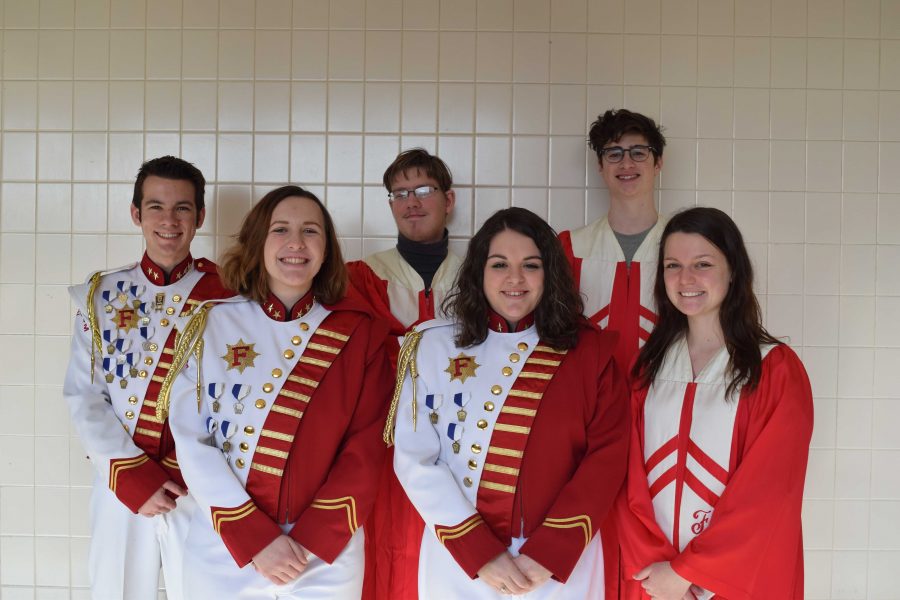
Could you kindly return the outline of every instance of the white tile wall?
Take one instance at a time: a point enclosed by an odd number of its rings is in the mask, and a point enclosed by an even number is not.
[[[699,203],[721,207],[737,219],[752,250],[768,326],[800,350],[812,378],[817,414],[804,506],[808,598],[897,598],[900,525],[900,368],[900,168],[900,3],[888,0],[152,0],[0,0],[0,456],[0,545],[0,594],[4,598],[86,598],[87,502],[91,474],[67,418],[60,387],[68,350],[70,309],[65,287],[91,270],[132,260],[141,252],[141,238],[127,215],[131,181],[141,160],[170,151],[199,164],[209,181],[208,219],[196,241],[196,254],[220,254],[253,200],[280,182],[299,182],[326,196],[350,259],[391,245],[395,230],[380,185],[382,170],[401,148],[421,144],[445,157],[457,181],[457,210],[450,226],[454,249],[463,250],[466,239],[493,210],[513,204],[530,208],[559,228],[575,227],[602,215],[609,203],[585,140],[588,123],[607,108],[624,105],[659,118],[669,139],[659,200],[663,212]]]

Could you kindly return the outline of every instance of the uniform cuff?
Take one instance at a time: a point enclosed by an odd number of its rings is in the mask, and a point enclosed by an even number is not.
[[[136,514],[143,505],[169,478],[164,469],[143,453],[132,458],[110,459],[108,487],[127,508]]]

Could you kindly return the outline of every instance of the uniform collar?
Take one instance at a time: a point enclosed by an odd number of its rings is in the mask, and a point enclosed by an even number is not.
[[[174,267],[168,275],[163,268],[162,268],[149,258],[148,254],[145,251],[140,264],[143,273],[151,283],[157,286],[166,286],[179,281],[190,272],[193,266],[193,259],[189,252],[185,259]]]
[[[534,312],[531,312],[520,320],[515,328],[511,328],[508,322],[500,315],[491,309],[489,309],[488,318],[488,326],[490,331],[501,333],[511,333],[524,331],[534,324]]]
[[[267,316],[276,321],[291,321],[305,316],[312,308],[314,304],[314,296],[311,290],[294,304],[292,308],[288,311],[285,306],[275,295],[270,292],[266,300],[261,305]]]

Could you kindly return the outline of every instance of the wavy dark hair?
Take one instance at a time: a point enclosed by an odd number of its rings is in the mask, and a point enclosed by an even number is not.
[[[658,309],[658,323],[642,348],[633,367],[632,377],[642,387],[648,387],[659,372],[669,347],[688,331],[688,319],[670,301],[666,292],[663,273],[666,239],[675,232],[699,234],[719,249],[725,255],[731,274],[731,283],[719,311],[719,318],[729,356],[728,370],[730,377],[726,393],[730,396],[743,385],[752,390],[758,385],[761,375],[761,358],[760,344],[780,344],[778,340],[768,333],[763,325],[760,307],[753,290],[753,268],[739,229],[732,219],[718,208],[696,207],[675,214],[666,225],[660,241],[656,276],[653,293]]]
[[[149,160],[143,163],[139,170],[135,181],[132,202],[133,206],[140,211],[143,198],[143,185],[148,176],[154,176],[174,180],[186,180],[192,184],[194,191],[194,201],[197,214],[197,222],[199,226],[200,213],[205,207],[205,179],[201,171],[191,163],[176,157],[168,155]]]
[[[395,178],[412,170],[417,170],[435,181],[443,192],[449,191],[452,187],[452,175],[450,170],[444,162],[439,157],[432,155],[423,148],[418,147],[409,149],[400,153],[384,172],[383,179],[384,186],[388,192],[392,192]]]
[[[598,160],[601,164],[603,159],[601,152],[607,143],[619,141],[623,136],[630,134],[642,135],[653,150],[654,158],[654,164],[662,157],[666,141],[661,128],[653,119],[642,114],[625,109],[608,110],[597,118],[592,124],[589,131],[589,145],[597,154]]]
[[[219,272],[223,285],[261,303],[268,297],[269,290],[264,261],[264,248],[273,212],[279,203],[289,197],[297,197],[309,199],[318,205],[323,215],[326,244],[324,261],[313,280],[312,289],[317,300],[324,304],[335,304],[344,297],[348,283],[348,275],[341,252],[333,222],[323,203],[312,193],[298,186],[288,185],[270,191],[255,205],[245,217],[235,242],[226,252],[219,266]]]
[[[541,255],[544,275],[544,290],[534,313],[537,331],[543,343],[560,350],[574,347],[577,341],[578,329],[583,320],[583,303],[575,287],[571,269],[555,231],[539,216],[523,208],[515,207],[498,211],[488,218],[469,243],[467,253],[458,273],[453,290],[441,305],[444,313],[455,317],[459,325],[459,332],[454,340],[459,347],[466,347],[483,342],[487,338],[490,306],[483,292],[484,272],[492,239],[504,230],[515,231],[533,240]]]

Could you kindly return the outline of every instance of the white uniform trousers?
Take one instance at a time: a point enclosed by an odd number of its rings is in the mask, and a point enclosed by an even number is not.
[[[418,581],[419,598],[433,600],[509,600],[510,596],[501,594],[480,579],[470,579],[433,533],[426,527],[422,541],[419,564]],[[529,600],[604,600],[605,590],[602,550],[599,533],[593,538],[580,557],[566,584],[551,579],[533,591],[513,598]],[[517,556],[526,538],[514,538],[508,549],[513,556]]]
[[[196,511],[192,520],[186,543],[184,570],[186,596],[192,600],[285,600],[289,599],[316,600],[357,600],[361,597],[364,572],[364,533],[362,527],[353,535],[345,548],[331,565],[310,553],[307,567],[298,579],[285,585],[274,584],[257,572],[251,563],[239,569],[221,539],[205,516]],[[286,533],[291,530],[292,524],[284,524],[281,529]]]
[[[196,508],[196,501],[190,496],[180,497],[176,503],[176,509],[167,514],[150,517],[134,514],[107,488],[105,479],[98,477],[94,483],[90,504],[91,531],[92,535],[89,551],[89,571],[93,600],[158,600],[159,572],[162,564],[168,600],[186,600],[182,586],[183,547],[191,517]]]

